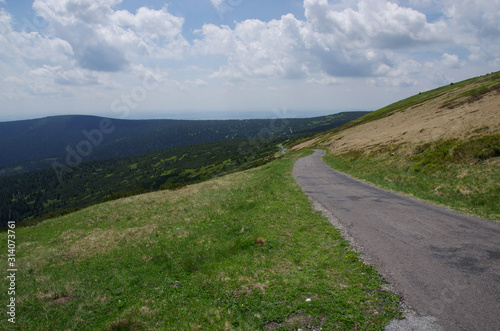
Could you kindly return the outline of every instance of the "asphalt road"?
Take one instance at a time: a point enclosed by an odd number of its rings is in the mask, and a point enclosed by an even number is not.
[[[402,296],[406,305],[419,316],[426,322],[434,320],[434,329],[453,330],[500,330],[500,223],[476,217],[459,214],[449,209],[377,188],[354,179],[331,168],[321,161],[324,151],[317,151],[312,155],[296,161],[293,174],[297,182],[314,201],[331,214],[333,222],[337,224],[353,242],[367,263],[374,265],[395,291]],[[418,330],[419,326],[406,328]],[[431,322],[426,329],[432,329]]]

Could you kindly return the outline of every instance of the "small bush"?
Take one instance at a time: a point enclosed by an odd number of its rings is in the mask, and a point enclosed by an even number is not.
[[[349,160],[350,161],[354,161],[362,158],[364,154],[364,152],[359,150],[357,151],[350,151],[345,153],[340,156],[343,158],[345,158]]]
[[[266,244],[265,240],[261,237],[260,237],[256,239],[256,242],[257,246],[262,247],[266,245]]]
[[[445,167],[452,163],[471,163],[480,162],[491,158],[500,156],[500,134],[495,135],[489,135],[462,141],[455,139],[444,140],[433,145],[429,143],[422,144],[415,147],[413,154],[410,158],[414,163],[411,169],[414,172],[432,173]]]
[[[415,164],[412,168],[413,171],[418,172],[425,169],[425,173],[431,173],[437,170],[444,168],[446,164],[450,162],[451,158],[450,150],[454,147],[456,143],[456,139],[450,139],[448,140],[442,141],[432,146],[426,144],[418,146],[416,150],[419,153],[411,157],[410,160],[415,162]]]
[[[495,135],[489,135],[471,139],[466,141],[460,141],[457,145],[453,150],[453,157],[455,161],[460,162],[466,162],[483,161],[493,157],[497,157],[500,156],[500,134]]]
[[[417,155],[422,153],[430,147],[433,145],[429,142],[428,143],[420,144],[416,146],[414,150],[413,155]]]
[[[161,185],[160,189],[163,190],[177,190],[182,188],[188,185],[186,183],[182,181],[183,182],[179,182],[166,184]]]

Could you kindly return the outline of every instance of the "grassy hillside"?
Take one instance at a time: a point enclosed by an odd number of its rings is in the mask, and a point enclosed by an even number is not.
[[[295,183],[291,174],[293,163],[299,155],[287,156],[256,169],[248,170],[173,191],[161,191],[96,205],[72,214],[46,221],[34,227],[16,229],[17,245],[16,266],[19,270],[16,276],[17,327],[27,330],[137,330],[150,329],[183,330],[207,329],[214,330],[290,330],[318,328],[345,330],[350,329],[381,330],[390,319],[400,316],[397,297],[381,290],[382,282],[374,269],[361,263],[337,231],[317,212],[313,211],[310,201]],[[7,291],[1,291],[1,302],[8,302]],[[1,253],[3,261],[7,260],[5,250]],[[1,326],[7,327],[8,323],[4,317]]]
[[[500,220],[500,169],[500,73],[495,73],[442,87],[417,95],[385,107],[338,128],[295,146],[295,149],[317,147],[326,149],[329,153],[325,158],[326,162],[335,168],[361,179],[369,181],[382,187],[406,193],[432,202],[449,206],[461,212],[470,213],[492,219]]]

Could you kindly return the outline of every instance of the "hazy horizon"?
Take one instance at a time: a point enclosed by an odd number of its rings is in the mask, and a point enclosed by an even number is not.
[[[29,120],[33,120],[51,117],[62,116],[95,116],[113,119],[136,120],[239,120],[262,119],[287,118],[303,118],[318,117],[336,114],[344,112],[369,111],[373,110],[350,110],[314,112],[307,111],[280,109],[282,110],[275,109],[274,111],[266,112],[262,111],[256,112],[221,112],[208,114],[204,112],[194,113],[171,113],[163,117],[154,117],[158,114],[151,114],[150,118],[146,112],[144,117],[137,118],[131,117],[121,118],[113,114],[107,116],[104,114],[52,114],[36,117],[14,119],[4,119],[0,118],[0,122],[11,122]]]

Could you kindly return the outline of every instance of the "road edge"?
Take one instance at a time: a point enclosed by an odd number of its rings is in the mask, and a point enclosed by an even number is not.
[[[372,262],[370,257],[363,253],[363,248],[349,233],[348,228],[336,218],[333,213],[309,195],[298,183],[293,172],[293,176],[296,183],[308,197],[314,209],[315,210],[321,212],[322,214],[334,228],[340,231],[341,235],[349,244],[351,250],[359,254],[360,259],[366,264],[374,267],[382,278],[382,280],[387,283],[381,286],[382,290],[398,295],[401,299],[399,307],[403,314],[404,319],[394,319],[385,327],[384,331],[411,331],[415,330],[438,331],[443,331],[442,327],[437,324],[437,318],[430,316],[420,316],[406,301],[402,293],[395,288],[378,270],[375,264]],[[321,157],[322,162],[324,162],[322,156]],[[324,151],[322,150],[313,150],[316,151]]]

